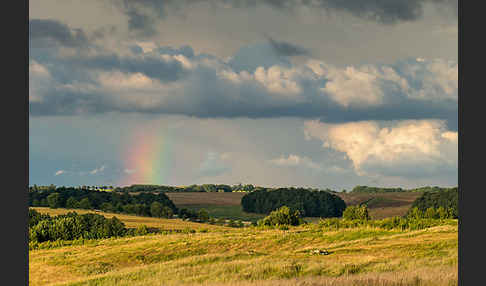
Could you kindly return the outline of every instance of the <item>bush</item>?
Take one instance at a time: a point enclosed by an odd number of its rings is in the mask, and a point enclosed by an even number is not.
[[[270,215],[259,221],[259,225],[267,226],[271,226],[288,225],[296,226],[302,223],[302,220],[300,216],[300,212],[297,210],[291,210],[288,206],[283,206],[278,209],[270,213]]]
[[[369,220],[370,218],[368,211],[368,209],[366,205],[362,205],[360,206],[349,206],[344,210],[343,214],[343,218],[350,220]]]
[[[138,227],[137,228],[135,231],[135,235],[145,235],[149,233],[148,227],[146,225],[142,225]]]
[[[209,220],[209,213],[208,211],[204,209],[200,209],[198,212],[198,218],[202,221],[204,222]]]
[[[37,214],[32,212],[32,217],[29,221],[29,240],[38,242],[62,240],[91,239],[107,238],[112,237],[117,237],[126,235],[127,231],[123,223],[119,219],[115,217],[108,219],[103,216],[96,214],[89,214],[77,215],[76,213],[72,212],[65,215],[59,215],[52,218],[48,216],[43,218]]]

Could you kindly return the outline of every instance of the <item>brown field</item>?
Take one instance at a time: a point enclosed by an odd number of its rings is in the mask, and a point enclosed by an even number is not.
[[[246,193],[240,192],[177,192],[167,192],[166,195],[173,201],[176,206],[179,205],[217,205],[221,206],[226,205],[240,205],[241,199]]]

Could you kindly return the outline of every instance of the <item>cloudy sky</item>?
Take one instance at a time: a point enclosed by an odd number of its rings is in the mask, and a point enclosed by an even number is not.
[[[29,2],[30,34],[29,73],[29,184],[83,185],[108,184],[114,185],[145,184],[184,185],[207,183],[248,184],[267,186],[302,186],[343,190],[359,185],[415,187],[428,185],[457,186],[458,126],[458,32],[457,1],[443,0],[348,0],[247,0],[177,0],[165,1],[95,0],[75,1],[43,0]]]

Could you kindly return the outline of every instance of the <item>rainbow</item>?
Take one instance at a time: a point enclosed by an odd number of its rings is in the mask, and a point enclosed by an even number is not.
[[[170,168],[172,165],[172,160],[170,128],[165,128],[154,124],[151,126],[144,126],[137,131],[132,138],[128,148],[125,152],[126,156],[124,159],[124,177],[120,185],[145,184],[149,184],[160,185],[167,184],[170,173]]]

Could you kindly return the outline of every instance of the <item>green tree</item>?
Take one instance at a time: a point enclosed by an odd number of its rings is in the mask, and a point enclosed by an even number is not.
[[[366,205],[361,205],[359,206],[349,206],[344,210],[343,214],[343,218],[350,220],[369,220],[370,218],[368,211],[368,209]]]
[[[438,218],[438,214],[435,209],[436,208],[430,207],[426,209],[425,214],[425,218],[433,219]]]
[[[424,213],[417,207],[413,207],[409,212],[407,216],[408,218],[415,219],[420,219],[424,217]]]
[[[60,194],[58,193],[53,193],[47,196],[48,207],[49,206],[51,208],[56,208],[60,207]]]
[[[163,205],[156,201],[152,203],[150,207],[150,212],[152,217],[162,217],[163,213]]]
[[[200,209],[197,214],[199,219],[204,222],[204,221],[208,221],[209,219],[209,215],[208,211],[204,209]]]
[[[92,207],[91,203],[88,197],[86,197],[82,199],[79,203],[79,207],[83,209],[91,209]]]
[[[102,203],[100,207],[101,209],[102,210],[106,212],[113,212],[114,210],[114,208],[112,204],[108,202],[103,202],[105,203]]]
[[[438,218],[443,219],[444,219],[448,218],[448,214],[446,209],[443,207],[441,206],[437,209],[436,213],[437,211]]]
[[[66,202],[66,208],[78,208],[79,206],[77,200],[73,197],[72,196],[68,198]]]
[[[370,218],[367,206],[366,205],[362,205],[357,209],[357,213],[358,219],[363,220],[369,220]]]
[[[278,225],[291,225],[295,226],[301,224],[302,220],[300,216],[300,212],[297,210],[291,210],[288,206],[283,206],[276,210],[271,212],[268,216],[258,222],[261,225],[275,226]]]
[[[166,206],[165,205],[162,209],[162,213],[163,217],[168,218],[172,218],[174,213],[172,209]]]

